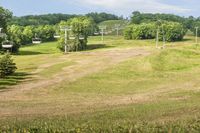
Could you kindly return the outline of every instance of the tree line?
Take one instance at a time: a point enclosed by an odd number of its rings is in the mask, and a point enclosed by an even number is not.
[[[134,39],[138,40],[147,39],[155,39],[158,33],[159,40],[163,40],[163,36],[165,40],[165,41],[172,42],[177,41],[181,41],[185,35],[187,30],[185,29],[183,25],[177,22],[161,21],[163,22],[153,22],[137,24],[132,24],[126,27],[124,31],[124,35],[125,39],[129,40]]]
[[[195,33],[195,27],[200,27],[200,21],[200,17],[196,18],[192,16],[186,17],[182,17],[177,15],[171,14],[165,14],[155,13],[157,14],[149,13],[142,13],[138,11],[134,11],[132,14],[131,21],[131,23],[136,24],[147,23],[151,22],[155,22],[159,20],[164,21],[168,21],[181,23],[184,27],[186,29],[190,30]],[[199,37],[200,35],[200,28],[199,29]]]
[[[84,16],[86,16],[93,19],[95,23],[99,23],[108,20],[118,20],[123,18],[115,15],[102,12],[103,13],[99,13],[93,12],[85,15],[80,15],[72,14],[74,15],[66,14],[55,14],[37,15],[30,15],[19,17],[14,16],[9,23],[9,25],[17,25],[24,26],[35,25],[33,26],[42,25],[54,25],[60,23],[60,21],[66,21],[72,18]]]
[[[196,35],[196,27],[199,27],[198,30],[198,36],[200,36],[200,21],[200,17],[196,18],[192,16],[188,17],[183,17],[171,14],[163,14],[155,13],[157,14],[149,13],[141,13],[138,11],[136,11],[132,13],[132,15],[130,25],[126,27],[124,31],[124,35],[125,39],[152,39],[156,38],[158,32],[159,36],[160,41],[161,40],[165,39],[165,41],[170,41],[168,42],[177,41],[181,41],[187,32],[188,31],[192,31],[194,35],[195,33]]]

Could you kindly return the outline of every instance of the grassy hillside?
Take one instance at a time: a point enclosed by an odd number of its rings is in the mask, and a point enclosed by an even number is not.
[[[127,26],[128,22],[127,20],[109,20],[107,21],[102,22],[98,25],[101,26],[106,26],[106,30],[108,33],[108,34],[112,35],[116,35],[116,28],[115,30],[116,26],[119,26],[119,30],[120,28],[119,33],[120,34],[122,35],[124,27]]]
[[[139,40],[131,41],[123,40],[123,37],[106,36],[105,41],[103,45],[99,37],[89,37],[89,43],[88,50],[81,52],[72,53],[65,55],[57,51],[55,42],[34,46],[35,45],[21,48],[20,55],[14,57],[18,67],[18,72],[29,74],[29,76],[23,76],[22,82],[14,86],[11,91],[0,92],[0,132],[86,132],[84,133],[93,132],[198,132],[200,129],[200,89],[199,85],[200,81],[199,77],[200,73],[200,47],[194,44],[193,37],[187,37],[183,42],[167,43],[167,49],[155,49],[155,40]],[[26,86],[26,89],[15,87],[19,85]],[[27,78],[32,84],[26,82]],[[2,80],[0,84],[2,87]]]

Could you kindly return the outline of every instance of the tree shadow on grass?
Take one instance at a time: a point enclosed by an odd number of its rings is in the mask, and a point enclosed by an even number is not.
[[[184,38],[182,41],[183,42],[194,40],[191,38]],[[180,41],[180,42],[181,42],[181,41]]]
[[[98,49],[109,48],[113,48],[115,46],[110,46],[103,44],[90,44],[88,45],[86,50],[93,50]]]
[[[28,55],[36,55],[43,54],[45,53],[31,51],[21,51],[16,55],[23,55],[21,56],[25,55],[23,56]]]
[[[184,38],[183,41],[190,41],[194,39],[191,38]]]
[[[184,39],[180,40],[172,42],[172,43],[179,42],[184,42],[193,41],[193,38],[182,38]]]
[[[27,80],[31,80],[31,76],[29,75],[32,75],[27,73],[21,72],[16,72],[15,74],[8,76],[4,78],[0,78],[0,92],[4,90],[9,89],[9,87],[19,84],[19,83],[24,81]]]

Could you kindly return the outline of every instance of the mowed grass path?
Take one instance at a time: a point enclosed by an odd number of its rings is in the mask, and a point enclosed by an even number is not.
[[[63,55],[55,50],[49,50],[50,46],[54,47],[55,43],[45,45],[49,46],[34,46],[32,51],[31,47],[23,47],[22,51],[40,52],[40,54],[24,55],[15,56],[15,60],[19,66],[19,72],[31,73],[32,80],[55,78],[55,74],[59,74],[58,70],[74,70],[78,73],[81,73],[88,68],[92,72],[88,72],[79,78],[72,76],[70,82],[65,80],[47,87],[42,87],[21,92],[10,97],[5,96],[10,92],[5,92],[2,96],[6,97],[0,99],[0,110],[2,130],[22,131],[23,128],[28,131],[34,131],[43,132],[52,131],[65,132],[69,131],[80,132],[90,132],[94,131],[115,132],[119,131],[126,132],[134,131],[141,132],[198,132],[200,128],[199,126],[200,110],[200,81],[199,77],[200,73],[200,48],[194,45],[190,39],[180,42],[167,44],[167,49],[159,50],[154,50],[154,40],[142,41],[126,41],[121,38],[117,39],[114,37],[107,37],[106,45],[101,45],[100,37],[90,38],[89,51],[75,53],[68,55]],[[144,49],[152,53],[144,56],[139,54],[133,57],[124,55],[130,53],[129,49],[138,50]],[[110,63],[112,59],[107,59],[114,56],[120,59],[120,55],[128,58],[116,63]],[[70,73],[66,73],[60,76],[65,77],[75,71],[70,71]],[[95,68],[106,66],[105,69],[99,69],[95,72]],[[36,47],[46,47],[41,51]],[[85,67],[78,66],[80,62]],[[104,56],[112,52],[111,56]],[[30,68],[32,66],[36,67]]]
[[[67,65],[74,64],[72,56],[74,56],[74,58],[79,58],[80,55],[77,55],[72,53],[67,57],[63,57],[63,53],[61,53],[57,47],[57,42],[51,42],[49,43],[43,43],[40,45],[32,45],[21,47],[18,55],[14,56],[13,60],[14,59],[18,67],[17,72],[15,75],[7,77],[6,79],[1,79],[0,82],[0,90],[4,89],[8,86],[16,85],[22,81],[27,80],[25,81],[30,81],[34,79],[34,77],[42,76],[52,76],[58,72],[62,70],[62,67],[65,67],[65,63]],[[136,47],[143,43],[140,41],[136,41],[140,43],[136,43],[129,41],[124,42],[124,41],[123,37],[108,36],[105,40],[106,40],[104,44],[102,44],[101,37],[90,37],[89,40],[88,50],[85,52],[90,51],[104,51],[108,49],[113,49],[128,48],[136,46]],[[149,41],[145,43],[153,42],[153,40]],[[48,69],[49,70],[44,70],[44,69]]]

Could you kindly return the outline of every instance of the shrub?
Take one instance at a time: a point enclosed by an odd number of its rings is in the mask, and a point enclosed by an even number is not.
[[[124,38],[127,40],[131,40],[132,38],[133,25],[131,25],[127,26],[124,30]]]
[[[150,23],[148,24],[142,23],[144,24],[136,25],[130,25],[126,27],[124,31],[124,35],[125,39],[129,40],[132,39],[151,39],[155,38],[155,31],[156,27],[154,23]]]
[[[13,61],[13,59],[11,59],[11,55],[9,54],[5,54],[4,56],[0,58],[0,78],[2,78],[9,75],[13,74],[16,70],[17,69],[16,65]]]
[[[66,26],[71,27],[71,31],[68,32],[68,36],[67,49],[68,52],[77,51],[83,50],[86,49],[87,45],[87,39],[90,32],[90,31],[92,24],[92,20],[86,17],[79,17],[71,19],[69,21],[65,22],[64,21],[59,24],[61,26]],[[65,40],[64,36],[64,32],[62,32],[61,35],[61,37],[59,41],[59,45],[58,48],[62,51],[64,51],[64,40]],[[69,40],[71,35],[72,36],[75,38],[73,40]],[[84,39],[80,39],[80,37],[82,38]]]
[[[43,42],[44,40],[45,42],[48,41],[53,41],[54,39],[55,30],[53,26],[47,25],[41,26],[43,25],[35,27],[34,28],[33,30],[34,38],[36,33],[37,37],[41,38]]]
[[[183,40],[184,35],[185,37],[186,31],[186,30],[182,24],[175,22],[166,22],[163,24],[163,28],[166,41],[170,42],[179,41]],[[160,40],[162,40],[163,33],[161,31],[159,36]]]
[[[186,33],[186,31],[183,25],[179,23],[175,22],[165,22],[159,25],[156,25],[156,23],[147,23],[149,24],[144,23],[137,25],[130,25],[125,28],[124,33],[124,38],[128,40],[133,39],[141,39],[139,40],[146,39],[154,39],[156,36],[156,31],[158,27],[159,29],[159,39],[162,40],[163,38],[163,34],[164,32],[165,40],[169,42],[177,41],[181,41]]]
[[[132,38],[135,39],[151,39],[155,38],[155,31],[156,27],[155,24],[151,23],[147,24],[144,23],[139,25],[134,25],[133,27],[132,34]]]

